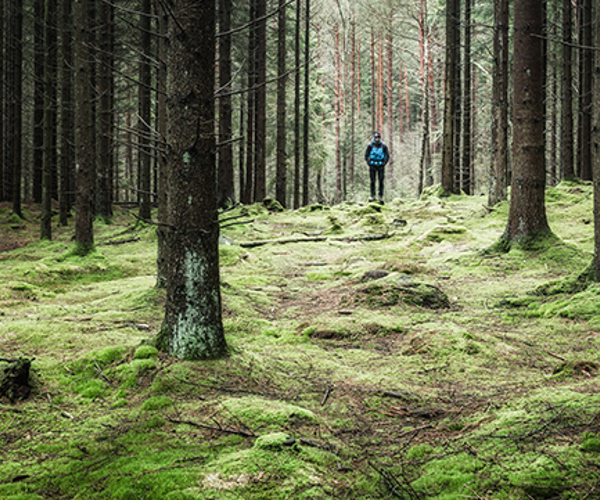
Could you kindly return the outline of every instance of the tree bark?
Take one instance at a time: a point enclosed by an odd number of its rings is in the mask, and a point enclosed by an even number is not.
[[[456,101],[454,81],[456,77],[456,53],[458,49],[455,43],[455,34],[457,27],[457,0],[447,0],[446,7],[446,43],[445,76],[444,120],[441,179],[441,185],[445,192],[449,194],[454,192],[454,146]]]
[[[42,204],[43,161],[44,155],[44,19],[45,17],[44,12],[45,4],[44,0],[35,0],[34,5],[34,79],[33,144],[33,201]]]
[[[537,0],[516,0],[514,6],[515,31],[514,42],[514,86],[513,119],[514,128],[513,151],[514,164],[511,188],[511,199],[508,223],[502,239],[510,245],[517,242],[526,243],[551,233],[546,217],[545,204],[545,158],[544,135],[545,98],[544,79],[545,68],[543,56],[544,44],[542,39],[544,18],[543,5]]]
[[[304,55],[304,98],[303,141],[303,206],[309,205],[309,177],[310,167],[309,144],[310,137],[309,133],[310,115],[310,43],[310,0],[305,0]],[[320,194],[320,183],[317,182]]]
[[[112,113],[112,68],[110,56],[112,46],[111,37],[111,5],[105,2],[99,2],[99,20],[98,85],[99,98],[98,109],[98,181],[97,214],[108,221],[112,218],[112,191],[110,183],[112,166],[112,137],[111,133]]]
[[[266,0],[256,0],[257,9],[256,12],[257,17],[256,44],[256,83],[257,87],[256,91],[255,118],[256,122],[255,127],[255,180],[254,201],[262,201],[266,196],[266,81],[266,54],[267,50],[266,43]]]
[[[166,231],[168,270],[165,315],[157,341],[158,347],[181,359],[204,359],[224,356],[227,348],[222,326],[218,247],[219,229],[216,190],[216,146],[214,126],[215,110],[214,95],[215,73],[215,3],[192,0],[171,0],[168,4],[174,20],[169,23],[168,92],[168,180],[169,204]]]
[[[152,133],[151,124],[151,94],[152,78],[150,61],[151,57],[151,40],[150,36],[151,24],[151,7],[150,0],[140,0],[139,28],[141,41],[139,71],[138,104],[139,119],[138,124],[138,137],[139,151],[138,155],[139,167],[139,217],[143,220],[151,220],[151,155],[149,147]]]
[[[72,0],[62,0],[61,38],[62,44],[61,91],[61,100],[60,161],[59,226],[66,226],[68,222],[68,216],[73,204],[72,189],[73,191],[72,179],[74,160],[74,153],[73,149],[74,135],[73,70],[73,56],[71,31],[73,27],[72,18]]]
[[[565,178],[571,178],[575,177],[574,166],[574,155],[573,146],[574,142],[573,131],[573,100],[572,59],[572,9],[571,0],[563,0],[562,5],[562,25],[563,33],[562,56],[563,59],[562,64],[563,77],[562,84],[562,111],[561,115],[562,125],[562,134],[561,138],[562,148],[561,160],[562,166],[562,176]]]
[[[45,0],[44,28],[45,50],[44,75],[44,111],[43,170],[42,195],[41,239],[52,240],[52,207],[51,202],[55,192],[56,184],[57,157],[56,142],[57,108],[56,98],[57,92],[56,84],[57,74],[57,27],[56,18],[57,4],[56,0]]]
[[[296,0],[295,18],[295,33],[294,50],[295,54],[294,89],[294,177],[293,200],[293,205],[294,209],[298,209],[301,203],[300,194],[301,177],[300,152],[301,139],[300,132],[301,128],[300,119],[300,102],[301,74],[300,70],[301,56],[300,36],[301,30],[301,0]]]
[[[167,43],[166,39],[168,26],[169,15],[163,3],[159,1],[158,12],[158,30],[159,34],[158,47],[158,61],[159,65],[157,81],[158,91],[158,100],[157,127],[159,148],[158,157],[158,181],[157,185],[158,211],[157,217],[160,222],[166,221],[168,213],[167,207],[168,203],[167,190],[167,158],[166,154],[167,134],[166,99],[168,70],[167,65]],[[167,273],[165,231],[157,231],[157,278],[156,287],[161,288],[166,287]]]
[[[287,82],[286,71],[286,15],[285,0],[279,0],[278,35],[278,71],[277,94],[277,137],[276,160],[276,199],[283,207],[287,207],[287,179],[286,126],[286,86]]]
[[[462,172],[461,187],[465,194],[472,195],[473,189],[471,174],[471,104],[472,87],[471,76],[471,4],[472,0],[465,0],[464,50],[464,68],[463,79],[464,83],[463,87],[462,114],[463,125],[462,132],[462,161],[461,168]]]
[[[592,262],[593,277],[595,282],[600,282],[600,106],[594,106],[592,120],[592,173],[594,181],[594,187],[593,191],[594,197],[593,207],[594,219],[594,250]],[[593,94],[600,97],[600,51],[594,51],[593,80]],[[594,35],[596,48],[600,46],[600,8],[596,8],[594,18]]]
[[[592,9],[591,0],[580,0],[579,10],[580,18],[580,58],[580,77],[579,114],[580,118],[579,123],[579,177],[583,180],[592,180],[591,165],[591,136],[592,88],[592,75],[593,51],[586,48],[592,46],[592,21],[591,23]]]
[[[217,183],[218,193],[218,206],[224,208],[235,200],[233,159],[232,128],[232,95],[221,95],[218,100],[219,107],[218,112],[219,140],[220,145],[218,149],[218,179]],[[219,37],[219,92],[227,94],[231,87],[231,49],[232,45],[231,36],[226,35]],[[224,33],[231,29],[232,0],[219,0],[219,32]]]
[[[77,252],[84,255],[92,251],[94,247],[93,220],[94,210],[94,199],[96,175],[93,101],[92,90],[92,57],[90,53],[90,5],[89,0],[74,0],[73,10],[74,18],[74,53],[75,75],[74,87],[75,93],[75,156],[78,167],[76,181],[76,208],[75,239],[77,246]]]
[[[495,0],[494,25],[494,63],[492,109],[492,124],[491,133],[492,139],[490,177],[490,183],[488,197],[488,205],[493,206],[499,202],[507,199],[508,169],[508,61],[509,41],[508,37],[509,5],[508,0]]]

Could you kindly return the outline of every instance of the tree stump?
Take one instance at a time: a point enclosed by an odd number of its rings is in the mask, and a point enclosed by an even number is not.
[[[25,358],[20,358],[13,360],[0,360],[0,398],[5,396],[12,402],[24,400],[29,396],[31,389],[29,382],[29,373],[32,360]]]

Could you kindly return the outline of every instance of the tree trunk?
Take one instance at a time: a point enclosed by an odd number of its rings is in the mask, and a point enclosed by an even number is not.
[[[462,106],[462,118],[463,122],[462,135],[462,173],[461,186],[466,195],[472,195],[471,160],[471,92],[472,87],[471,76],[471,4],[472,0],[465,0],[464,53],[464,70],[463,79],[464,83],[463,87],[464,91]]]
[[[350,147],[349,170],[349,182],[352,189],[354,186],[355,178],[355,144],[356,126],[357,90],[356,88],[357,84],[356,72],[357,68],[356,27],[355,13],[353,8],[351,23],[351,41],[350,86],[350,104],[351,108],[350,113]]]
[[[458,0],[447,0],[446,7],[446,43],[445,78],[444,121],[441,181],[441,185],[445,192],[449,194],[454,192],[454,146],[456,101],[454,80],[456,79],[456,55],[458,48],[455,43],[455,34],[457,27],[457,4]]]
[[[581,0],[579,9],[580,17],[580,55],[580,105],[579,114],[580,118],[579,125],[579,148],[580,152],[579,175],[582,180],[592,180],[591,167],[591,140],[590,136],[591,130],[592,90],[592,77],[593,51],[586,48],[592,46],[592,24],[591,22],[592,10],[591,0]]]
[[[287,81],[286,74],[286,15],[285,0],[279,0],[278,35],[278,71],[277,94],[277,133],[276,164],[276,199],[283,207],[287,207],[287,170],[286,137],[287,132],[286,127],[286,85]]]
[[[33,200],[37,203],[42,203],[43,161],[44,155],[44,55],[44,12],[45,4],[44,0],[35,0],[34,5],[34,75],[33,145]]]
[[[139,169],[139,216],[141,220],[151,220],[151,159],[150,144],[152,131],[151,126],[151,88],[152,84],[151,63],[151,40],[150,36],[151,22],[151,5],[150,0],[140,0],[139,28],[141,41],[139,71],[139,86],[138,111],[139,115],[138,130],[139,155],[138,153]]]
[[[391,22],[393,18],[393,12],[390,12],[390,24],[386,42],[387,69],[386,78],[386,96],[387,118],[387,143],[390,154],[389,162],[387,167],[390,181],[389,182],[391,189],[394,189],[395,180],[394,169],[394,132],[395,124],[394,120],[393,89],[392,85],[393,77],[393,38]]]
[[[73,204],[73,198],[72,194],[73,186],[71,180],[73,171],[74,159],[73,145],[74,141],[73,82],[73,60],[71,31],[73,27],[72,18],[72,0],[62,0],[61,38],[62,42],[61,92],[61,96],[60,167],[59,216],[59,226],[66,226],[68,222],[68,216]]]
[[[56,144],[57,106],[56,100],[57,90],[56,86],[57,72],[57,28],[56,17],[57,5],[56,0],[45,0],[45,36],[44,89],[44,138],[43,143],[44,149],[43,164],[42,199],[41,239],[52,240],[52,206],[51,202],[54,197],[56,182],[57,155]]]
[[[563,59],[562,64],[563,77],[562,84],[562,111],[561,115],[562,123],[562,133],[561,137],[562,149],[561,159],[562,167],[562,176],[565,178],[575,178],[574,165],[574,155],[573,146],[574,142],[573,131],[573,100],[572,59],[572,9],[571,0],[563,0],[562,5],[562,24],[563,34],[562,55]]]
[[[592,170],[594,182],[594,200],[593,204],[594,220],[594,251],[592,263],[593,276],[595,281],[600,283],[600,176],[600,106],[593,106],[592,131]],[[593,91],[594,96],[600,96],[600,51],[594,51]],[[600,8],[596,7],[594,18],[594,35],[595,39],[594,44],[596,47],[600,47]]]
[[[508,0],[495,0],[494,41],[494,63],[492,109],[492,124],[491,133],[492,139],[490,177],[490,183],[488,197],[488,205],[493,206],[499,202],[507,199],[508,169],[508,61],[509,41],[508,37],[509,5]]]
[[[13,102],[12,100],[13,109],[12,118],[9,122],[13,137],[11,154],[12,160],[12,212],[22,218],[22,209],[21,205],[22,197],[21,189],[22,175],[22,111],[23,107],[22,96],[22,77],[23,55],[22,49],[23,37],[23,5],[21,1],[15,1],[12,7],[12,18],[10,23],[13,28],[13,35],[11,38],[13,46],[11,49],[14,54],[13,62],[14,78],[12,88]]]
[[[513,119],[514,128],[513,151],[514,164],[511,188],[511,199],[508,223],[502,239],[509,245],[519,242],[524,244],[551,233],[546,217],[545,204],[545,177],[544,114],[545,100],[544,77],[545,69],[543,55],[544,43],[542,39],[544,16],[543,5],[537,0],[516,0],[514,16],[515,22],[514,51],[514,86]]]
[[[294,176],[293,205],[294,209],[298,209],[301,203],[300,196],[300,173],[301,169],[300,162],[300,146],[301,142],[300,129],[300,90],[301,86],[300,77],[301,48],[300,43],[301,21],[301,0],[296,0],[295,39],[294,45],[295,57],[294,86]]]
[[[98,176],[97,214],[108,221],[112,218],[112,191],[110,183],[112,164],[112,138],[111,133],[112,111],[111,107],[112,77],[112,68],[110,58],[110,54],[112,46],[111,39],[111,5],[105,2],[99,2],[99,23],[98,82],[99,103],[98,108]]]
[[[310,167],[309,158],[309,143],[310,137],[309,133],[310,115],[310,47],[310,0],[305,0],[305,27],[304,32],[305,36],[304,43],[304,100],[303,141],[303,205],[306,206],[309,202],[309,171]],[[319,193],[321,193],[320,188],[319,184]]]
[[[254,201],[262,201],[266,196],[266,83],[266,60],[267,56],[266,37],[266,0],[256,0],[257,9],[256,13],[257,17],[256,66],[256,72],[257,80],[255,117],[256,121],[255,127],[255,180]]]
[[[158,47],[158,64],[159,64],[157,81],[158,91],[158,111],[156,120],[158,136],[158,181],[157,186],[158,208],[158,221],[162,223],[167,220],[168,212],[167,207],[168,203],[167,192],[167,154],[166,150],[167,138],[166,95],[167,76],[168,72],[167,63],[167,43],[166,39],[168,26],[169,14],[163,3],[159,1],[158,14],[158,30],[159,34]],[[166,287],[167,273],[165,232],[157,230],[157,278],[156,287],[161,288]]]
[[[89,0],[74,0],[73,10],[74,32],[74,53],[75,75],[74,87],[75,93],[75,155],[77,167],[76,192],[76,208],[75,239],[77,246],[77,252],[84,255],[92,251],[94,247],[93,222],[94,208],[94,192],[96,177],[95,151],[92,85],[92,57],[90,53],[90,15]]]
[[[342,74],[340,61],[339,32],[339,25],[337,19],[334,23],[334,104],[334,111],[335,159],[336,191],[335,198],[337,203],[342,202],[342,181],[340,141],[341,127],[341,82]]]
[[[249,0],[249,21],[251,25],[248,38],[248,64],[247,86],[249,90],[247,99],[246,156],[246,175],[245,188],[242,200],[243,204],[248,204],[253,203],[254,199],[255,169],[255,111],[256,97],[255,99],[256,71],[255,55],[256,49],[256,27],[254,21],[256,18],[256,0]]]
[[[232,130],[232,95],[223,95],[218,98],[219,110],[218,117],[219,135],[218,162],[218,179],[217,183],[218,195],[218,206],[224,208],[235,200],[234,180]],[[232,43],[230,34],[219,37],[219,93],[227,94],[231,89],[231,51]],[[219,0],[219,32],[224,33],[231,29],[232,0]]]
[[[215,72],[215,3],[192,0],[171,0],[168,5],[174,19],[169,25],[168,125],[168,176],[169,205],[166,232],[168,271],[165,315],[157,341],[158,347],[181,359],[204,359],[224,356],[227,348],[222,326],[218,244],[219,230],[216,191],[216,150],[214,126],[215,110],[214,96]]]

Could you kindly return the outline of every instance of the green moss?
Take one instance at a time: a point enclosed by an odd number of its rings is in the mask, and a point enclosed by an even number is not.
[[[269,400],[259,397],[244,397],[242,398],[229,398],[223,401],[222,405],[229,412],[250,428],[256,428],[261,425],[269,427],[274,426],[280,427],[295,422],[311,422],[315,420],[314,414],[309,410],[277,400]]]
[[[434,452],[434,448],[428,443],[424,443],[422,444],[416,445],[410,448],[406,454],[407,459],[419,459],[431,454]]]
[[[154,396],[149,398],[142,404],[141,409],[145,411],[153,411],[165,408],[173,405],[173,401],[169,398],[164,396]]]
[[[255,440],[254,447],[261,449],[271,449],[275,450],[280,449],[285,445],[289,445],[290,437],[288,433],[282,432],[277,432],[273,433],[260,436]]]
[[[158,356],[158,351],[155,347],[147,345],[142,345],[136,349],[134,355],[134,359],[143,359],[154,358]]]

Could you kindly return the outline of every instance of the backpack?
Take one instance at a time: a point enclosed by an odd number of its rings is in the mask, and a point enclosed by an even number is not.
[[[380,166],[384,165],[386,155],[385,154],[383,146],[383,143],[378,145],[372,144],[369,157],[369,164],[373,166]]]

